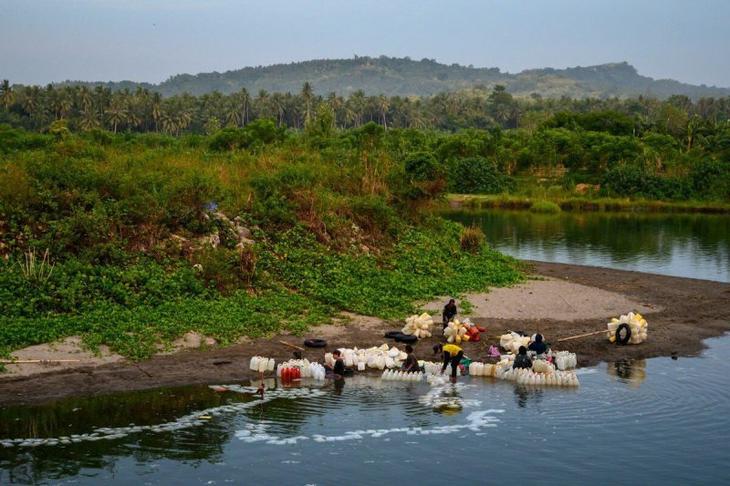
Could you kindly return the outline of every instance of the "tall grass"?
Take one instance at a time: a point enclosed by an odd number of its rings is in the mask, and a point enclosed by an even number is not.
[[[35,251],[32,249],[25,252],[23,261],[19,262],[19,265],[22,273],[26,280],[38,283],[44,283],[49,280],[53,272],[54,266],[50,261],[48,248],[45,251],[40,261],[36,256]]]

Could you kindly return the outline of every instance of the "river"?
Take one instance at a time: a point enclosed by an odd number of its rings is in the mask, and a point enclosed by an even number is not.
[[[583,212],[564,212],[553,215],[537,214],[526,211],[493,210],[489,211],[466,211],[448,212],[446,216],[467,225],[476,225],[483,230],[489,243],[501,251],[520,259],[605,267],[676,276],[730,282],[730,216],[726,215]]]

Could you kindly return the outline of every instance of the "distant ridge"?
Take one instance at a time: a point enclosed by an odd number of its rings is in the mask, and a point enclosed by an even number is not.
[[[309,81],[317,94],[324,95],[333,91],[341,95],[348,95],[360,89],[368,95],[428,96],[441,92],[462,90],[481,85],[489,88],[497,84],[505,85],[510,92],[517,96],[528,96],[538,94],[544,97],[559,97],[566,96],[576,98],[594,97],[598,98],[648,96],[662,99],[674,95],[685,95],[691,98],[730,96],[730,88],[688,84],[668,79],[657,80],[639,74],[633,66],[625,62],[561,69],[546,68],[526,70],[516,74],[502,73],[499,68],[478,68],[455,64],[447,65],[428,59],[416,61],[411,58],[374,57],[355,57],[351,59],[327,59],[244,68],[233,71],[175,75],[160,84],[138,83],[130,81],[112,82],[94,82],[68,81],[62,84],[104,85],[116,90],[142,87],[168,96],[185,93],[199,95],[216,91],[226,94],[245,88],[254,94],[261,90],[272,92],[299,92],[304,81]]]

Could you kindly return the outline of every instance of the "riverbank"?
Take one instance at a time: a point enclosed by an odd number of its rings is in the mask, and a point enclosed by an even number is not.
[[[703,339],[723,334],[730,330],[730,284],[575,265],[532,262],[534,275],[556,284],[541,284],[542,280],[487,294],[470,295],[474,310],[473,320],[487,327],[488,331],[479,343],[465,343],[466,354],[475,359],[483,359],[490,344],[496,343],[499,335],[509,329],[544,333],[555,349],[564,349],[577,353],[579,366],[588,366],[599,362],[667,356],[679,357],[696,355],[704,348]],[[292,349],[279,341],[301,345],[301,339],[283,334],[244,342],[224,348],[212,347],[183,351],[169,355],[159,355],[140,363],[121,361],[98,365],[85,365],[16,377],[11,373],[0,376],[0,404],[38,403],[63,397],[188,384],[235,382],[254,377],[248,369],[248,359],[255,354],[269,356],[281,361],[292,356]],[[400,328],[400,323],[369,317],[351,315],[337,324],[314,328],[308,335],[328,339],[329,348],[380,345],[383,341],[383,331]],[[627,305],[643,310],[650,325],[649,340],[642,345],[618,347],[610,344],[602,334],[557,345],[556,340],[562,337],[603,329],[607,318],[619,312],[628,312]],[[434,359],[430,347],[439,340],[433,338],[418,342],[417,353],[421,359]],[[310,359],[321,359],[323,350],[307,350],[303,355]],[[566,284],[588,287],[566,293]],[[601,308],[595,305],[596,299],[611,304]]]
[[[556,197],[534,198],[504,194],[490,195],[456,194],[449,194],[446,199],[450,208],[481,209],[505,209],[528,210],[532,208],[535,203],[545,201],[555,203],[562,211],[602,211],[625,212],[633,211],[640,212],[677,213],[730,214],[730,204],[698,201],[680,201],[676,202],[639,199],[619,198]]]

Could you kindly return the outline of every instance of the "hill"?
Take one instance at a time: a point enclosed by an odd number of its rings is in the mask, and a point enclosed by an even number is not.
[[[263,90],[270,92],[299,92],[304,81],[309,81],[317,94],[337,93],[346,96],[360,89],[369,95],[427,96],[442,92],[455,91],[481,85],[489,88],[497,84],[505,85],[509,92],[517,96],[539,95],[552,98],[566,96],[574,98],[597,97],[631,97],[640,95],[663,98],[673,95],[685,95],[691,98],[730,96],[730,88],[723,88],[693,85],[667,79],[656,80],[639,74],[635,68],[626,62],[562,69],[547,68],[526,70],[515,74],[501,72],[499,68],[479,68],[455,64],[447,65],[428,59],[415,60],[382,56],[346,59],[316,60],[267,66],[247,67],[234,71],[176,75],[159,84],[127,82],[67,82],[62,84],[104,85],[116,90],[131,89],[141,86],[168,96],[185,93],[199,95],[216,91],[227,94],[246,88],[251,94]]]

